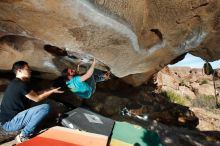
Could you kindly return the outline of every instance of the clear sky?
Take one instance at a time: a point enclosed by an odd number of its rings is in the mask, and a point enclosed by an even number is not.
[[[204,61],[199,57],[194,56],[188,53],[185,57],[184,59],[173,65],[167,65],[170,67],[185,67],[198,68],[202,68],[204,64]],[[218,61],[210,62],[213,68],[213,69],[218,68],[220,68],[220,60],[216,60]]]

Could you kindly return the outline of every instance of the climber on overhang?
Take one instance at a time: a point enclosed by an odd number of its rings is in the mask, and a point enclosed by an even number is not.
[[[74,93],[78,96],[83,99],[89,99],[95,91],[97,82],[105,81],[109,79],[110,79],[110,72],[104,73],[95,74],[94,72],[96,61],[97,60],[93,59],[93,63],[84,75],[80,75],[78,74],[79,68],[79,66],[74,68],[75,69],[68,68],[64,69],[62,73],[63,77],[65,78],[65,82],[68,88]]]

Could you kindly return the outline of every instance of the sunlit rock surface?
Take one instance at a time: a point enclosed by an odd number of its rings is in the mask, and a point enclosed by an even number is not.
[[[136,77],[131,77],[131,80],[125,79],[128,82],[137,86],[148,80],[150,76],[158,71],[173,60],[187,52],[194,54],[210,61],[216,60],[220,58],[220,46],[219,42],[220,22],[220,0],[189,0],[183,1],[175,0],[171,1],[147,0],[129,0],[110,0],[106,1],[102,0],[24,0],[0,0],[0,32],[1,42],[5,42],[7,37],[17,40],[23,39],[22,46],[20,41],[15,41],[8,46],[2,43],[0,49],[0,55],[1,59],[0,66],[0,70],[7,70],[11,68],[11,64],[16,60],[25,60],[29,62],[31,66],[38,71],[55,75],[59,75],[62,69],[74,62],[79,63],[80,61],[87,62],[94,56],[99,62],[99,66],[104,70],[107,65],[113,74],[118,77],[126,77],[124,76],[140,73],[144,73],[144,77],[140,80],[131,81]]]

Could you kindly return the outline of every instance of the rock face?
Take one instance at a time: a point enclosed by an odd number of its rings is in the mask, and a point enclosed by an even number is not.
[[[4,93],[4,91],[9,83],[10,81],[9,80],[0,78],[0,104],[1,104]]]
[[[188,107],[169,102],[166,97],[156,93],[151,89],[153,89],[151,85],[143,85],[137,88],[125,83],[120,80],[114,80],[116,79],[98,84],[96,92],[92,98],[86,101],[86,103],[90,108],[97,112],[112,118],[114,119],[120,117],[127,117],[121,115],[122,111],[125,107],[134,115],[147,115],[149,120],[155,120],[168,125],[183,126],[181,127],[195,128],[199,123],[199,119]]]
[[[182,1],[176,0],[172,1],[144,0],[132,0],[128,1],[124,0],[120,1],[116,0],[107,1],[99,0],[46,0],[41,1],[31,0],[0,0],[0,30],[1,44],[7,40],[13,39],[17,40],[22,38],[24,42],[14,42],[9,45],[1,45],[0,54],[1,60],[0,69],[9,70],[13,61],[22,59],[29,61],[31,66],[38,70],[47,73],[59,74],[63,67],[67,66],[71,63],[76,62],[77,58],[85,62],[94,57],[98,60],[101,67],[108,66],[113,74],[119,77],[123,77],[131,74],[144,73],[144,77],[140,81],[136,81],[135,85],[139,85],[149,79],[150,76],[180,56],[188,52],[201,57],[207,60],[212,61],[219,59],[220,53],[220,44],[218,43],[220,30],[220,0],[192,0]],[[16,43],[23,43],[19,48]],[[132,79],[129,83],[133,84]]]

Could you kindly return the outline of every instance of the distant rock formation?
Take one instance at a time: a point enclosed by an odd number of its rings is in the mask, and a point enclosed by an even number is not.
[[[210,96],[215,96],[215,92],[213,82],[213,76],[211,75],[205,75],[205,74],[202,69],[198,69],[187,67],[174,67],[170,68],[166,67],[164,69],[159,72],[155,75],[155,82],[160,90],[172,90],[174,91],[178,94],[184,96],[188,96],[193,99],[197,96],[204,95]]]

